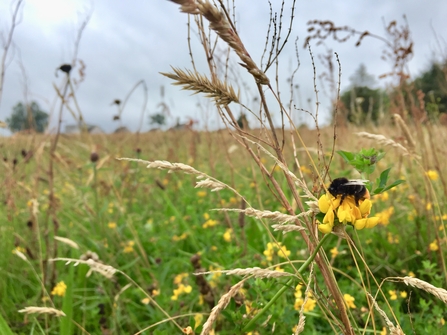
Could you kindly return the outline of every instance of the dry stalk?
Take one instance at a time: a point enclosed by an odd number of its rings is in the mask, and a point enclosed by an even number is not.
[[[212,81],[205,76],[198,73],[187,70],[184,71],[180,69],[172,67],[173,73],[160,73],[163,75],[173,80],[174,80],[174,85],[182,85],[184,90],[190,90],[196,92],[193,94],[201,93],[205,93],[207,98],[212,98],[217,105],[227,105],[232,102],[239,103],[239,94],[236,94],[232,86],[216,78]]]
[[[309,279],[305,293],[305,298],[299,312],[299,321],[296,328],[294,335],[298,335],[299,334],[304,330],[305,322],[304,308],[308,300],[311,296],[312,291],[311,290],[311,284],[314,273],[314,263],[312,263],[309,275]]]
[[[368,133],[366,132],[359,132],[354,134],[358,135],[358,136],[370,139],[377,141],[378,144],[386,146],[391,146],[401,151],[405,157],[406,156],[411,155],[407,148],[406,148],[400,144],[382,135]]]
[[[243,62],[242,66],[246,68],[254,77],[258,84],[267,85],[269,84],[269,79],[263,71],[259,69],[248,53],[239,37],[231,24],[223,12],[207,0],[199,0],[195,1],[191,0],[170,0],[180,5],[181,5],[181,11],[189,14],[197,14],[199,13],[209,21],[210,28],[216,32],[219,37],[223,40],[233,49]]]
[[[223,273],[227,275],[234,275],[247,276],[249,275],[255,278],[274,278],[294,276],[293,274],[285,272],[272,270],[264,269],[257,267],[247,268],[244,269],[238,268],[230,270],[220,270],[216,271],[198,272],[193,275],[201,275],[217,273]]]
[[[416,146],[415,140],[414,140],[408,127],[405,122],[399,114],[394,114],[393,117],[397,125],[400,129],[402,134],[405,138],[406,139],[409,150],[413,152],[415,150]]]
[[[217,318],[220,314],[220,312],[226,308],[230,301],[232,297],[236,295],[239,291],[239,290],[244,284],[245,280],[243,280],[238,283],[232,286],[229,291],[220,298],[218,303],[212,310],[209,317],[203,326],[202,331],[200,335],[205,335],[209,334],[212,329],[212,327]]]
[[[405,335],[400,327],[398,327],[394,326],[394,325],[387,316],[385,312],[379,307],[376,301],[371,294],[367,293],[370,299],[372,300],[374,308],[378,311],[379,314],[383,317],[388,328],[390,332],[390,335]]]
[[[70,239],[62,237],[56,236],[55,235],[54,239],[60,242],[70,246],[71,247],[75,249],[79,249],[79,247],[77,243]]]
[[[400,277],[394,278],[402,281],[407,285],[421,289],[429,293],[430,293],[442,301],[447,304],[447,290],[440,288],[434,286],[424,281],[417,278],[407,276],[405,277]]]
[[[43,307],[29,306],[30,307],[25,307],[25,308],[18,311],[19,313],[34,314],[49,314],[54,315],[58,317],[62,316],[66,316],[64,312],[56,309],[54,308],[47,307]]]
[[[50,262],[61,261],[65,261],[67,265],[74,262],[74,266],[76,266],[80,264],[85,264],[89,266],[90,267],[90,271],[88,272],[86,276],[88,277],[90,276],[92,272],[97,272],[109,279],[111,279],[118,270],[109,265],[106,265],[98,262],[92,259],[82,260],[78,259],[64,258],[53,258],[55,259],[51,259],[47,260]]]

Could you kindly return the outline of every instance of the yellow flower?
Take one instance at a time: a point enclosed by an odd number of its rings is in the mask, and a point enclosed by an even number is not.
[[[198,191],[197,194],[197,196],[202,198],[205,197],[206,197],[207,193],[208,192],[201,190],[203,191]]]
[[[357,230],[360,230],[366,228],[372,228],[376,226],[379,222],[379,218],[377,217],[373,217],[369,218],[361,219],[355,221],[354,226]]]
[[[397,294],[395,290],[389,290],[388,292],[390,296],[390,300],[397,300]]]
[[[382,332],[381,330],[380,335],[387,335],[387,331],[386,327],[383,327]]]
[[[223,236],[223,237],[226,242],[231,242],[232,236],[232,232],[234,231],[230,228],[226,229],[226,230]]]
[[[187,335],[193,335],[194,333],[193,328],[192,330],[191,326],[187,326],[187,327],[182,329],[182,332]]]
[[[180,274],[175,276],[174,280],[174,284],[179,285],[180,285],[183,280],[184,279],[188,277],[190,275],[187,273],[182,273]]]
[[[375,199],[386,202],[389,198],[389,193],[387,192],[382,192],[384,193],[377,194],[374,196],[374,200],[377,200]]]
[[[203,318],[203,314],[197,314],[194,316],[195,326],[194,324],[194,329],[196,329],[202,324]]]
[[[118,225],[114,222],[110,222],[109,221],[108,226],[110,229],[115,229],[117,226]]]
[[[281,246],[280,250],[278,250],[277,255],[282,258],[287,258],[289,255],[290,257],[291,251],[287,250],[288,249],[284,246]]]
[[[51,295],[55,295],[63,297],[65,294],[67,287],[64,281],[59,281],[53,289],[51,293]]]
[[[269,242],[267,244],[267,248],[263,253],[268,261],[272,261],[273,259],[274,252],[273,243]]]
[[[345,302],[348,307],[348,308],[355,309],[356,307],[354,303],[355,299],[355,298],[348,294],[344,294],[343,299],[344,297]]]
[[[147,298],[142,299],[141,302],[141,303],[145,305],[149,304],[150,300],[150,299],[146,297]]]
[[[376,215],[379,219],[379,223],[382,225],[386,225],[385,226],[389,224],[389,221],[391,216],[394,212],[394,207],[392,206],[387,209],[383,211],[376,214]]]
[[[193,288],[189,285],[186,286],[182,283],[178,285],[178,288],[173,290],[173,295],[171,296],[171,300],[177,300],[180,295],[186,293],[184,294],[188,294],[191,293],[192,289]]]
[[[175,235],[172,238],[172,239],[174,242],[186,239],[188,235],[188,233],[184,232],[183,234],[179,236]]]
[[[357,205],[354,197],[350,196],[345,197],[341,203],[341,195],[337,196],[336,198],[329,194],[323,194],[318,201],[319,208],[321,212],[326,214],[323,219],[323,223],[319,223],[318,228],[321,232],[326,234],[331,232],[335,222],[335,212],[339,222],[345,224],[349,223],[357,229],[372,228],[378,223],[378,218],[367,218],[371,211],[372,203],[369,199],[360,200]]]
[[[158,289],[153,289],[151,293],[152,297],[155,297],[159,295],[160,294],[160,290],[159,289],[157,290]]]
[[[330,250],[331,256],[333,258],[335,258],[339,253],[338,249],[336,248],[338,247],[335,247]]]
[[[201,226],[204,228],[212,227],[218,224],[218,221],[217,220],[209,219]]]
[[[405,291],[401,291],[400,293],[400,297],[405,299],[407,296],[407,292]]]
[[[305,174],[310,174],[308,175],[312,174],[312,170],[311,170],[306,166],[302,165],[304,166],[300,166],[300,170]]]
[[[130,253],[134,251],[133,247],[135,243],[134,241],[129,241],[126,243],[121,245],[125,246],[124,247],[123,252],[126,253]]]
[[[435,181],[439,179],[439,176],[437,171],[433,170],[429,170],[425,173],[426,175],[430,180]]]
[[[409,277],[413,277],[414,279],[415,275],[414,272],[410,271],[408,274]]]
[[[439,241],[435,240],[431,243],[430,242],[429,248],[431,251],[435,251],[439,250],[438,242]]]

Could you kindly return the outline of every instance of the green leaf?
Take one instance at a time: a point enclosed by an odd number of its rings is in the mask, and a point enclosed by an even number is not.
[[[10,328],[7,323],[4,319],[1,313],[0,314],[0,334],[5,335],[14,335],[14,334]]]
[[[338,154],[348,163],[349,163],[353,160],[355,156],[354,153],[349,152],[345,151],[337,151]]]

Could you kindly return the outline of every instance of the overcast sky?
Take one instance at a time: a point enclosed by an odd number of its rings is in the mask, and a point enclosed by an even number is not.
[[[27,75],[28,99],[37,101],[46,112],[55,112],[55,85],[60,86],[63,80],[63,72],[55,77],[55,69],[64,63],[72,63],[75,37],[81,23],[90,12],[91,17],[83,33],[77,57],[86,65],[84,81],[78,85],[76,95],[78,103],[87,122],[97,125],[109,133],[122,124],[133,130],[138,130],[144,97],[142,85],[136,89],[123,112],[121,123],[112,120],[118,109],[110,103],[115,99],[123,99],[137,82],[144,80],[148,90],[148,101],[143,122],[143,130],[149,129],[148,115],[161,111],[160,102],[164,101],[170,109],[171,117],[168,121],[172,126],[178,116],[182,122],[189,117],[200,120],[200,124],[214,128],[218,126],[214,112],[208,104],[170,84],[170,80],[158,73],[170,71],[170,67],[191,68],[187,42],[187,15],[179,12],[178,5],[166,0],[92,0],[25,0],[20,22],[13,35],[14,48],[8,56],[3,96],[0,107],[0,120],[6,120],[16,102],[24,101],[24,78],[21,63]],[[399,25],[404,23],[402,16],[406,15],[414,42],[414,56],[409,65],[410,73],[415,76],[428,67],[434,52],[438,52],[438,41],[445,48],[446,30],[447,0],[386,1],[370,0],[297,0],[293,29],[289,43],[280,59],[281,90],[283,98],[288,101],[288,85],[286,80],[296,66],[294,39],[298,38],[300,67],[294,79],[299,88],[298,107],[312,110],[314,101],[312,66],[308,50],[303,47],[309,20],[330,20],[339,26],[347,25],[359,31],[366,31],[386,37],[383,21],[397,20]],[[329,39],[322,45],[311,44],[316,61],[317,76],[326,69],[318,62],[318,55],[329,49],[339,54],[342,67],[342,88],[349,86],[349,78],[362,62],[375,77],[390,71],[390,63],[381,59],[384,42],[366,37],[360,47],[355,47],[356,38],[340,44]],[[264,0],[236,0],[237,27],[242,40],[254,60],[260,63],[269,21],[269,3]],[[241,92],[242,101],[252,108],[255,88],[245,69],[239,67],[234,84]],[[11,22],[10,8],[17,0],[2,0],[0,4],[0,30],[5,37]],[[197,38],[193,31],[192,43],[198,69],[205,74],[207,70]],[[321,83],[317,82],[322,104],[322,122],[329,105]],[[65,110],[63,118],[63,126],[74,123],[73,117]],[[292,2],[287,0],[284,27],[288,26],[288,16]],[[271,0],[275,11],[279,11],[280,0]],[[273,66],[267,74],[274,81],[276,72]],[[165,86],[163,99],[160,93],[160,86]],[[378,85],[386,85],[378,79]]]

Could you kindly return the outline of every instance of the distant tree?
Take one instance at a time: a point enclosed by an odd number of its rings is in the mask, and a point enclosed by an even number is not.
[[[48,114],[40,109],[40,106],[34,101],[27,105],[20,102],[15,105],[10,118],[6,119],[7,124],[9,129],[13,132],[24,130],[34,130],[41,133],[44,131],[48,123]]]
[[[425,93],[425,98],[426,108],[429,113],[443,113],[447,112],[447,62],[443,64],[433,62],[428,70],[424,72],[418,77],[414,81],[416,89],[419,89]]]
[[[367,87],[371,88],[375,86],[376,85],[376,81],[373,75],[369,74],[367,71],[366,65],[362,63],[361,63],[357,69],[351,77],[349,78],[351,83],[351,87]]]
[[[150,121],[150,125],[156,125],[160,127],[166,124],[166,118],[164,114],[160,113],[154,113],[156,114],[149,115]]]
[[[348,121],[357,124],[374,122],[377,123],[382,119],[386,110],[388,110],[389,103],[389,96],[381,89],[372,89],[368,87],[353,87],[342,94],[340,100],[342,101]]]
[[[340,99],[346,116],[348,121],[357,124],[374,122],[377,123],[383,116],[385,108],[389,105],[389,97],[382,89],[372,89],[377,84],[374,76],[368,73],[365,65],[361,63],[350,79],[351,84],[348,90],[342,92]]]

